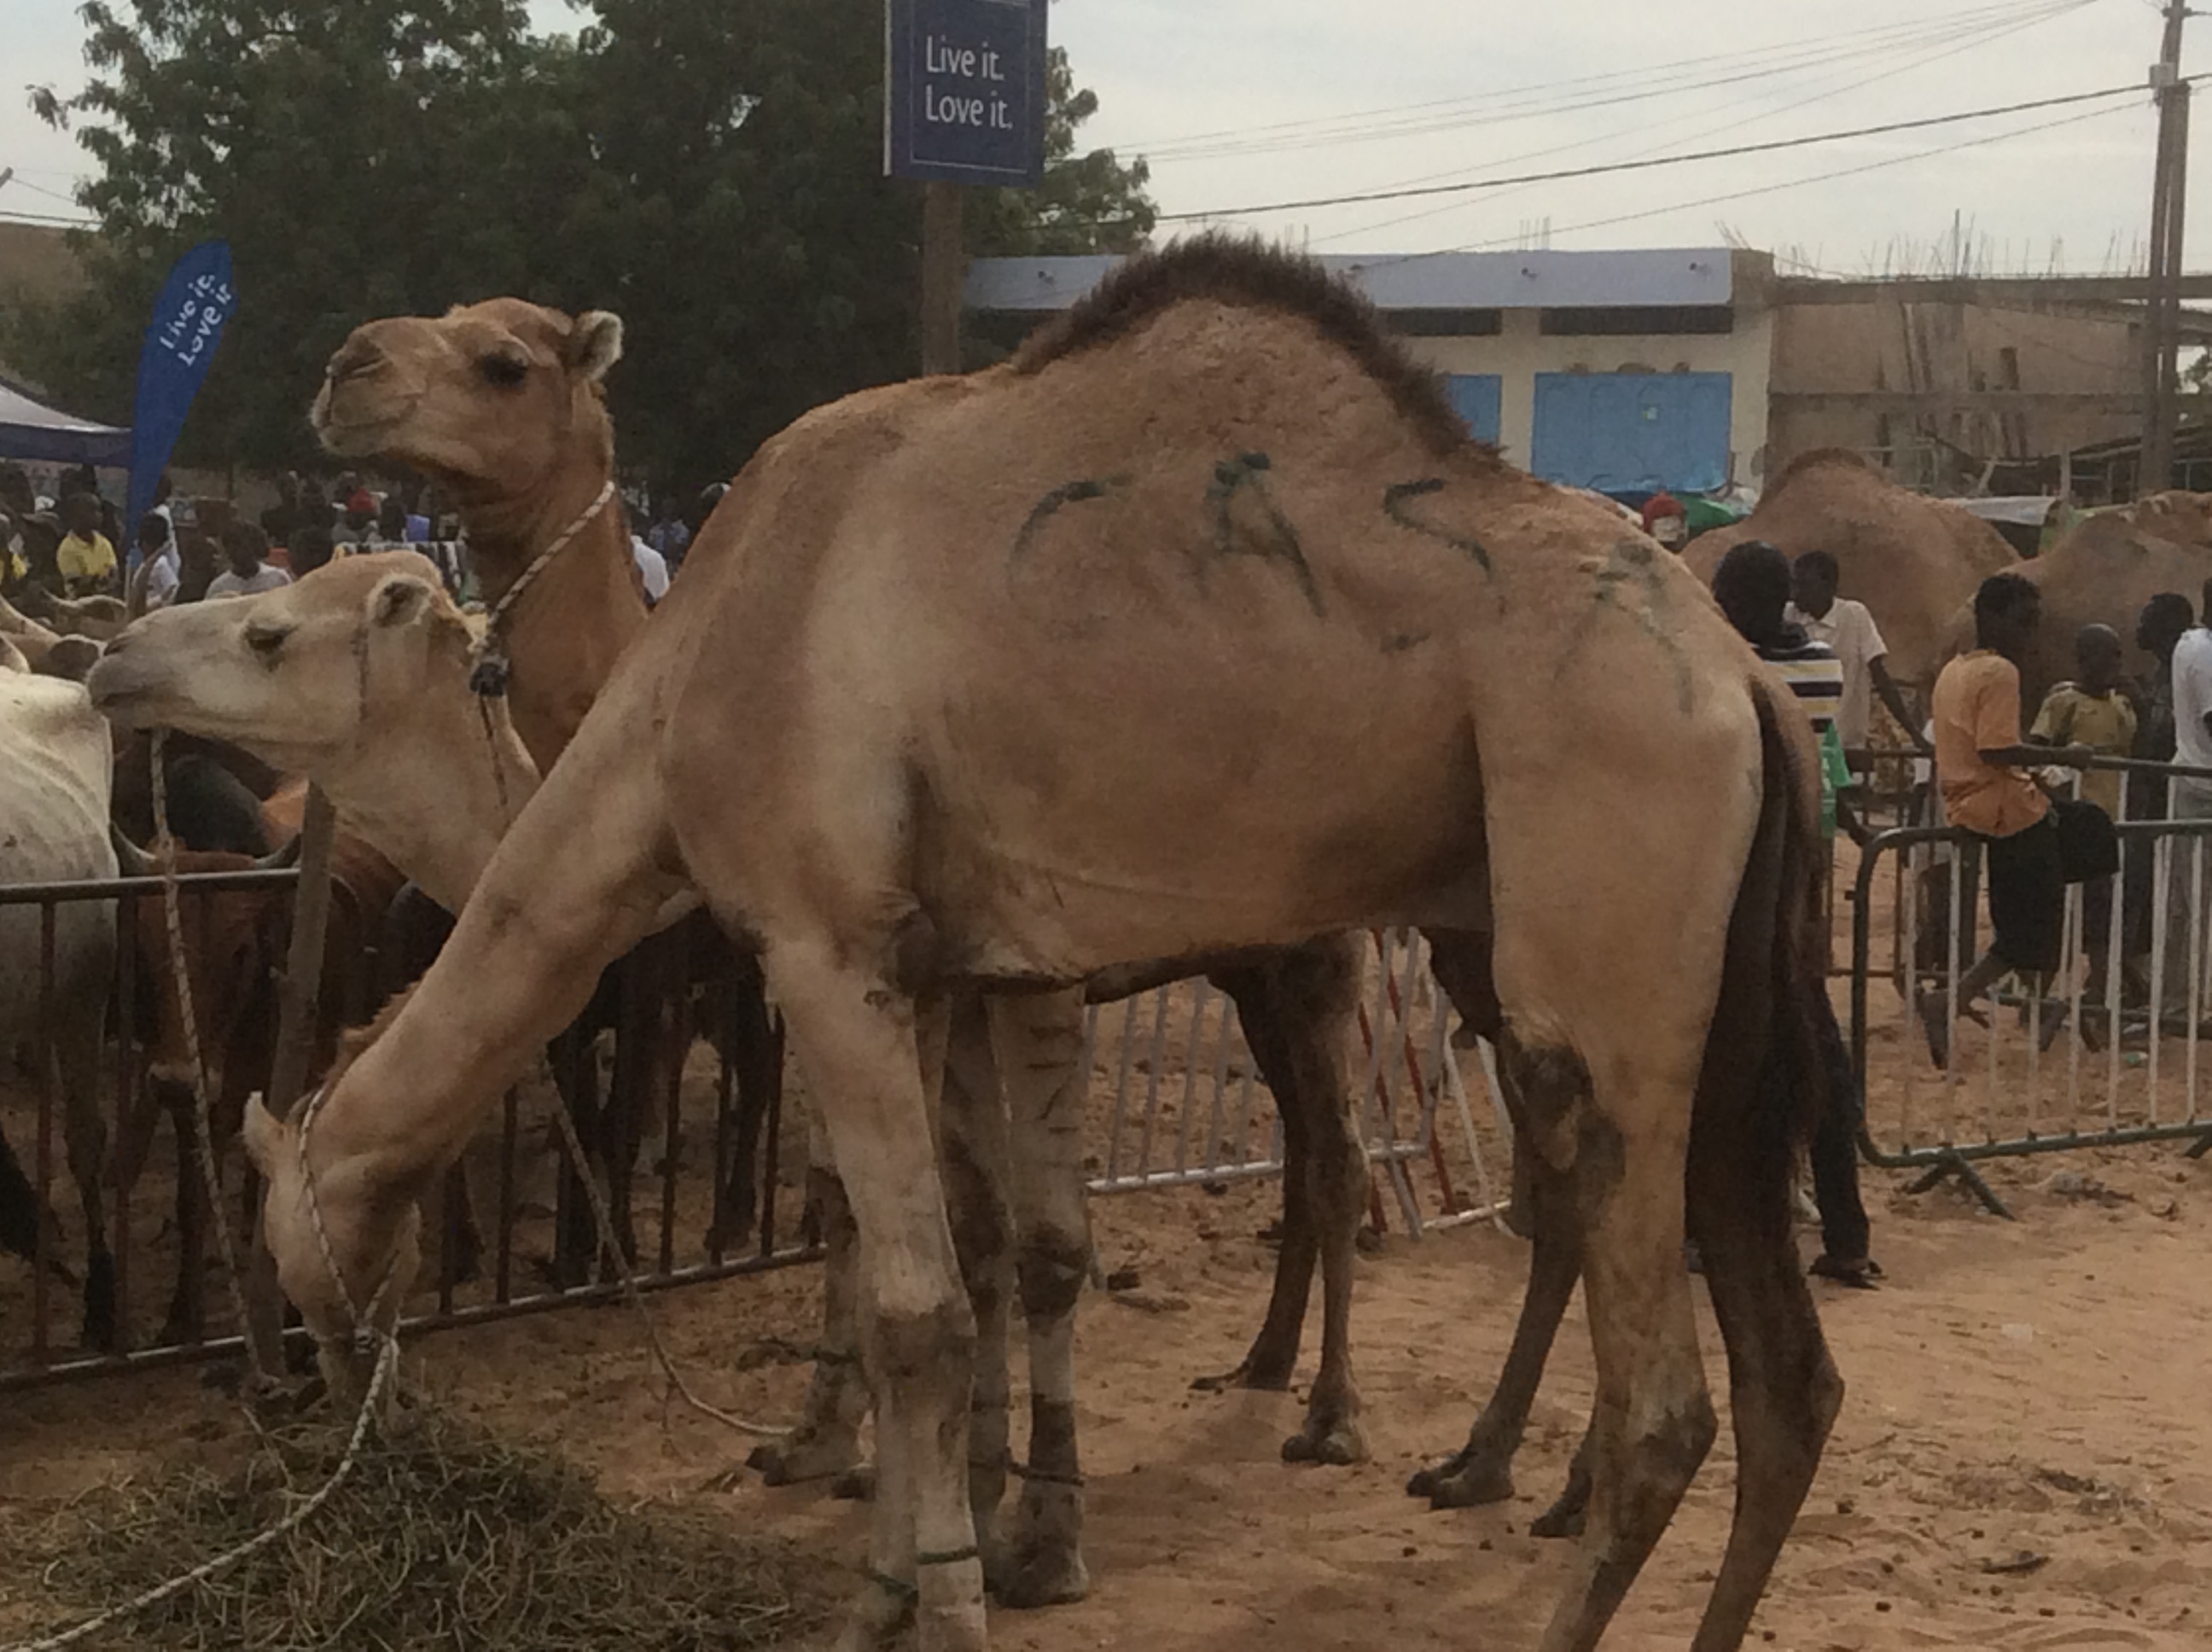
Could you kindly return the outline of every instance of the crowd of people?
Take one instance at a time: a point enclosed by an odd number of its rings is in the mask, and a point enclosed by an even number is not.
[[[133,615],[170,605],[275,589],[349,551],[409,548],[431,557],[457,601],[475,597],[459,519],[427,489],[375,490],[355,472],[342,473],[326,485],[295,473],[281,480],[276,501],[253,520],[244,519],[227,500],[179,500],[164,476],[151,510],[128,531],[88,466],[62,472],[57,497],[40,497],[21,465],[0,464],[0,595],[20,594],[29,586],[64,599],[102,596],[123,600]],[[631,553],[648,605],[665,597],[699,525],[725,489],[717,484],[689,506],[672,495],[632,517]]]

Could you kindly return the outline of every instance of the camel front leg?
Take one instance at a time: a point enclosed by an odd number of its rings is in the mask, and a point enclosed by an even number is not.
[[[989,1573],[996,1513],[1005,1491],[1009,1463],[1009,1320],[1016,1284],[1013,1218],[1010,1206],[1006,1111],[993,1049],[989,1015],[981,995],[971,990],[960,992],[951,1003],[943,1082],[939,1135],[953,1240],[965,1290],[976,1321],[976,1349],[970,1407],[969,1478],[970,1508]]]
[[[1019,1293],[1027,1330],[1032,1404],[1029,1457],[1018,1506],[993,1561],[992,1591],[1006,1606],[1035,1607],[1080,1600],[1088,1592],[1088,1573],[1081,1550],[1085,1491],[1077,1440],[1073,1339],[1076,1309],[1092,1257],[1083,1164],[1089,1074],[1082,1064],[1084,999],[1079,991],[1003,996],[989,1000],[992,1042],[1010,1121]]]
[[[789,1436],[755,1446],[747,1461],[771,1487],[835,1476],[842,1491],[859,1495],[866,1491],[859,1432],[871,1406],[860,1354],[858,1236],[843,1181],[837,1173],[818,1101],[810,1112],[807,1203],[824,1249],[821,1329],[799,1421]]]
[[[975,1323],[962,1288],[929,1117],[917,1005],[880,971],[859,963],[836,941],[810,938],[770,944],[764,960],[852,1204],[859,1237],[861,1350],[877,1406],[878,1481],[869,1581],[842,1643],[851,1652],[882,1646],[911,1616],[922,1652],[981,1652],[987,1643],[981,1561],[967,1496],[968,1427]]]

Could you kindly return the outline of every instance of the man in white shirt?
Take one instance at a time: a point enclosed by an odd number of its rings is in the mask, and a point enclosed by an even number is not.
[[[140,565],[137,576],[143,589],[141,611],[151,612],[174,602],[180,581],[179,556],[170,519],[160,508],[150,511],[139,523],[137,538]]]
[[[633,556],[641,580],[648,607],[655,605],[668,592],[670,579],[665,557],[633,532],[632,542]]]
[[[225,534],[224,544],[230,567],[210,582],[206,594],[209,599],[234,596],[255,594],[291,584],[289,574],[266,563],[267,536],[264,531],[251,524],[234,523]]]
[[[2212,630],[2201,624],[2186,631],[2174,647],[2172,666],[2177,764],[2212,769]],[[2169,1010],[2186,1000],[2193,933],[2195,946],[2204,945],[2203,920],[2192,921],[2190,891],[2193,884],[2191,839],[2175,837],[2166,853],[2168,940],[2165,960],[2163,998]],[[2212,780],[2176,777],[2171,782],[2170,817],[2176,820],[2212,820]],[[2207,581],[2203,595],[2212,602],[2212,580]]]
[[[2172,665],[2176,748],[2174,762],[2180,765],[2212,768],[2212,629],[2202,623],[2186,631],[2174,647]],[[2175,780],[2176,818],[2212,818],[2212,781],[2190,779]],[[2212,600],[2212,581],[2208,581],[2204,595]]]
[[[1878,695],[1899,726],[1924,751],[1929,748],[1917,732],[1922,721],[1911,713],[1886,666],[1886,647],[1869,610],[1863,603],[1838,597],[1839,568],[1832,554],[1815,550],[1799,556],[1792,565],[1792,600],[1784,621],[1802,627],[1812,641],[1826,645],[1843,666],[1844,695],[1835,722],[1839,738],[1847,750],[1864,749],[1869,734],[1872,698]]]

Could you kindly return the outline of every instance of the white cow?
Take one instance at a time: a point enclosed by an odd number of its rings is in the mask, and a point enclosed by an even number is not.
[[[29,1049],[39,1076],[54,1080],[62,1107],[70,1168],[78,1187],[86,1231],[85,1341],[105,1349],[115,1342],[114,1270],[101,1209],[106,1137],[95,1087],[116,944],[112,902],[69,901],[55,905],[52,994],[42,993],[42,917],[37,905],[0,906],[0,1062],[12,1066],[18,1050]],[[0,669],[0,885],[114,878],[118,863],[108,834],[112,758],[108,726],[78,683]],[[5,1174],[14,1159],[0,1142],[0,1240],[27,1254],[44,1213],[24,1177]]]

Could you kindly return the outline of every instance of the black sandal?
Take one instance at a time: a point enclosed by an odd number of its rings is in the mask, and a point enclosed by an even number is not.
[[[1808,1271],[1811,1274],[1852,1289],[1874,1290],[1885,1276],[1879,1264],[1869,1257],[1855,1262],[1844,1261],[1824,1254],[1812,1263]]]

